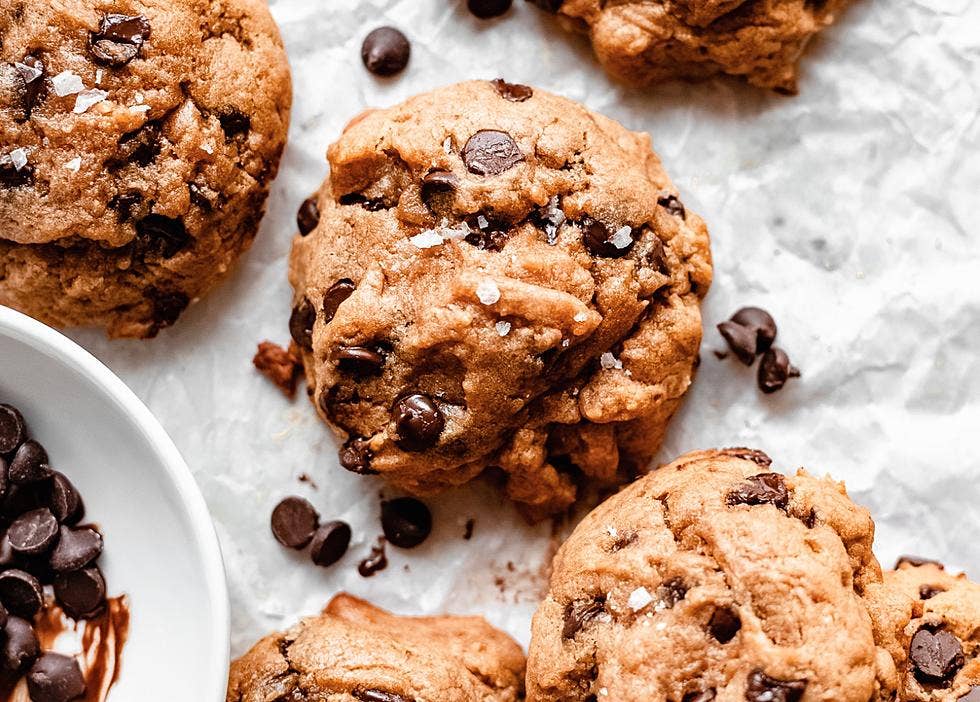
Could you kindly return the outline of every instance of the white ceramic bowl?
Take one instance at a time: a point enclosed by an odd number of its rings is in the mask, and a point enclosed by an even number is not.
[[[120,677],[109,696],[109,702],[217,702],[224,700],[229,658],[229,606],[223,567],[214,528],[199,489],[172,441],[141,401],[99,361],[60,333],[0,305],[0,400],[21,409],[32,433],[47,449],[53,466],[68,475],[83,496],[87,510],[86,519],[99,525],[105,537],[105,551],[100,560],[110,595],[128,594],[131,612],[130,638],[123,653]]]

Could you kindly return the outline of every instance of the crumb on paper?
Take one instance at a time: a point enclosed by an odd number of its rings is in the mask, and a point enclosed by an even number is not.
[[[256,368],[276,385],[291,400],[295,395],[297,381],[302,365],[300,358],[293,348],[286,349],[270,341],[264,341],[258,344],[257,352],[253,358],[253,363]]]

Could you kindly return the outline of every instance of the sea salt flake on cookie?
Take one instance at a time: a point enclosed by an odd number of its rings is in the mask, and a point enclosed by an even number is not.
[[[104,101],[108,98],[108,92],[97,89],[89,89],[77,94],[74,110],[75,115],[84,113],[91,107]]]
[[[12,150],[9,154],[12,163],[16,171],[19,171],[27,165],[28,161],[26,149],[21,148],[17,148]]]
[[[492,305],[499,301],[500,297],[500,290],[494,281],[490,280],[483,280],[476,286],[476,294],[481,303],[485,305]]]
[[[600,357],[600,364],[603,369],[608,370],[617,369],[622,369],[623,367],[622,361],[618,359],[610,352],[605,352]]]
[[[82,92],[85,88],[81,78],[76,74],[71,71],[67,70],[58,74],[51,78],[52,88],[57,96],[62,97]]]
[[[504,337],[508,335],[511,330],[512,326],[510,322],[503,321],[499,321],[495,323],[495,328],[500,337]]]
[[[423,249],[427,249],[444,244],[444,239],[439,233],[434,230],[425,230],[410,238],[411,243],[418,248]]]
[[[645,608],[652,602],[654,598],[646,588],[642,586],[632,591],[632,592],[629,596],[627,603],[632,611],[637,612]]]
[[[75,157],[69,161],[64,164],[64,168],[73,172],[77,173],[80,169],[82,160],[81,157]]]

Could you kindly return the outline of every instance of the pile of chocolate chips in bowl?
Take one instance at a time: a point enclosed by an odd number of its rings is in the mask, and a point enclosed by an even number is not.
[[[22,414],[10,405],[0,403],[0,583],[0,693],[8,694],[24,681],[32,702],[68,702],[85,698],[89,684],[76,657],[43,649],[52,645],[62,613],[79,623],[102,617],[107,607],[105,579],[96,562],[103,550],[103,538],[95,528],[81,524],[85,511],[81,496],[66,476],[51,467],[44,446],[30,437]]]

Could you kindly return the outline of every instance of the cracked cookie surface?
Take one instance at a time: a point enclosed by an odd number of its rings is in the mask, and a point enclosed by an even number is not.
[[[287,631],[266,637],[232,665],[226,702],[349,702],[514,702],[523,698],[524,655],[517,643],[478,617],[397,617],[356,598],[343,594],[334,597],[321,616],[306,619]]]
[[[743,78],[750,84],[791,94],[796,92],[799,60],[810,39],[837,19],[851,0],[671,0],[663,2],[648,0],[563,0],[531,0],[542,8],[557,13],[564,27],[589,35],[598,60],[611,75],[629,84],[648,85],[677,78],[702,79],[718,74],[726,74]]]
[[[187,305],[224,277],[254,237],[286,137],[291,94],[288,65],[278,31],[263,0],[187,0],[183,2],[79,0],[52,3],[35,0],[11,0],[0,13],[0,301],[56,326],[102,326],[114,337],[150,337],[176,320]]]
[[[646,137],[568,100],[539,90],[498,81],[461,83],[421,95],[393,108],[368,112],[355,119],[328,152],[331,174],[315,198],[304,205],[291,257],[290,280],[296,290],[290,330],[303,355],[312,399],[323,419],[344,434],[341,465],[356,472],[378,472],[409,493],[425,494],[468,481],[491,466],[505,474],[507,493],[534,519],[562,510],[575,500],[580,482],[613,484],[646,467],[692,379],[701,337],[700,302],[711,281],[709,242],[704,222],[683,206]]]
[[[853,504],[840,484],[801,472],[787,477],[773,472],[764,453],[743,448],[690,453],[638,480],[588,514],[555,557],[550,592],[534,617],[528,665],[528,701],[693,702],[827,701],[856,702],[885,699],[875,671],[878,654],[861,594],[882,576],[871,550],[874,528],[868,511]]]

